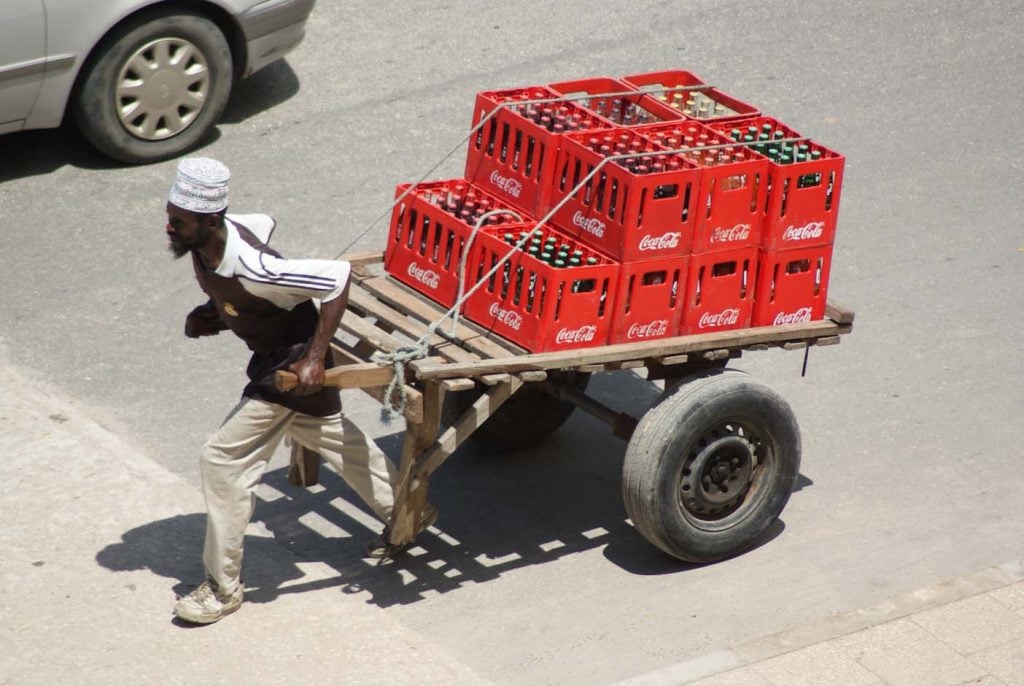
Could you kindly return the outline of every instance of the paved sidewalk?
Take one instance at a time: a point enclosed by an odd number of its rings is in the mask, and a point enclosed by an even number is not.
[[[1013,562],[897,597],[872,607],[831,616],[826,619],[620,682],[620,686],[838,686],[1024,686],[1024,564]]]
[[[5,515],[0,540],[0,684],[15,686],[62,684],[310,684],[315,683],[476,685],[488,682],[368,601],[365,594],[344,592],[347,581],[333,566],[297,559],[256,523],[247,539],[247,582],[251,589],[240,612],[215,625],[191,629],[171,619],[174,595],[201,578],[203,507],[200,492],[100,426],[61,394],[40,388],[0,361],[0,509]],[[1024,564],[1010,563],[889,600],[876,606],[842,614],[623,681],[620,686],[961,686],[1024,686]]]
[[[0,361],[0,509],[4,514],[0,545],[0,685],[221,684],[489,684],[357,593],[346,594],[338,571],[325,564],[301,561],[254,524],[246,541],[247,594],[241,610],[218,624],[190,628],[171,619],[175,595],[202,579],[200,560],[204,521],[202,496],[196,488],[164,469],[89,418],[69,400],[35,385]],[[155,421],[173,421],[173,411]]]

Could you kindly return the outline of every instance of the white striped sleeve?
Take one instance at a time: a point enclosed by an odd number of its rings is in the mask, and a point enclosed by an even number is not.
[[[285,259],[254,250],[245,250],[239,256],[236,273],[246,289],[254,295],[267,299],[284,308],[290,309],[301,302],[312,298],[326,303],[341,295],[348,281],[351,269],[350,263],[336,260],[308,259]]]

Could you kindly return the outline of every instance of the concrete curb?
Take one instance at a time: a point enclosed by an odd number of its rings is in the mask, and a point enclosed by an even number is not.
[[[618,682],[612,686],[677,686],[781,656],[788,653],[853,634],[860,631],[1024,581],[1024,562],[1018,560],[1009,562],[962,577],[945,581],[892,598],[871,606],[836,614],[765,637],[746,642],[723,651],[718,651],[690,659]]]

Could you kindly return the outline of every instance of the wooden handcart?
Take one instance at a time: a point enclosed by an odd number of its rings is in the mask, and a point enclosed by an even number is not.
[[[636,529],[653,544],[677,558],[692,562],[708,562],[733,555],[753,545],[779,516],[796,484],[800,461],[800,441],[797,423],[787,403],[775,392],[725,364],[746,351],[780,348],[791,350],[835,344],[852,329],[854,314],[830,302],[824,320],[547,353],[532,354],[461,319],[452,337],[447,324],[428,338],[428,357],[407,363],[404,378],[406,432],[403,444],[392,529],[392,542],[403,543],[414,539],[432,475],[463,442],[470,438],[497,447],[520,449],[538,443],[557,429],[577,407],[610,425],[613,434],[628,441],[623,470],[623,492],[626,509]],[[333,347],[337,366],[328,371],[328,383],[342,388],[359,388],[383,403],[396,369],[369,360],[376,351],[393,352],[422,337],[445,310],[384,274],[380,252],[342,256],[354,265],[348,305]],[[613,410],[585,393],[591,372],[645,368],[648,381],[664,380],[665,390],[652,408],[639,418]],[[314,482],[319,458],[309,454],[291,466],[294,474],[304,473],[306,483]],[[287,372],[278,381],[287,384]]]

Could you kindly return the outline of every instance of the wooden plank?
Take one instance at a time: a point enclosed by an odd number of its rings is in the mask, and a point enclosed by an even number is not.
[[[689,361],[690,357],[689,355],[684,354],[680,355],[673,355],[663,356],[655,359],[656,363],[666,366],[670,366],[679,364],[683,364]]]
[[[588,365],[581,365],[575,368],[577,371],[587,373],[594,373],[601,372],[606,370],[606,364],[590,364]]]
[[[345,389],[362,388],[376,386],[387,386],[394,376],[394,369],[371,362],[337,366],[325,371],[325,385]],[[276,375],[278,388],[285,391],[293,389],[297,383],[297,378],[295,374],[284,370],[277,370]]]
[[[840,336],[827,336],[818,338],[814,341],[814,345],[819,346],[824,346],[835,345],[840,343]]]
[[[546,380],[548,375],[546,371],[525,371],[527,372],[522,372],[516,375],[519,379],[525,382],[540,382]]]
[[[361,287],[377,296],[381,300],[402,312],[415,317],[429,324],[436,322],[446,312],[436,305],[398,284],[383,277],[376,277],[363,281]],[[463,322],[456,327],[456,335],[465,347],[485,357],[504,358],[527,352],[519,348],[513,349],[513,344],[505,342],[499,343],[488,338]],[[450,330],[450,322],[446,321],[444,325],[445,332]]]
[[[702,353],[701,357],[706,360],[711,361],[716,361],[730,358],[730,351],[726,348],[718,348],[720,349],[709,350]]]
[[[489,417],[509,398],[522,387],[523,382],[513,377],[507,383],[496,386],[476,400],[470,408],[450,427],[441,434],[430,449],[419,459],[416,470],[417,475],[426,478],[434,471]]]
[[[360,252],[344,254],[337,259],[348,262],[355,266],[359,266],[383,262],[384,254],[382,251],[369,251],[365,252]]]
[[[408,543],[414,539],[418,532],[417,525],[427,504],[427,497],[429,474],[420,474],[414,473],[420,455],[435,441],[440,425],[440,415],[443,398],[443,391],[439,382],[427,382],[425,390],[426,398],[424,420],[420,423],[411,423],[407,424],[395,492],[395,503],[391,516],[391,542],[398,544]]]
[[[854,312],[833,301],[829,300],[826,304],[826,316],[839,324],[851,325],[854,321]]]
[[[476,384],[472,379],[464,378],[458,378],[454,379],[446,379],[441,383],[446,392],[456,392],[470,390],[476,388]]]
[[[638,368],[644,366],[644,360],[638,359],[634,360],[628,360],[604,363],[604,369],[610,371],[632,369]]]
[[[740,348],[763,343],[780,343],[785,341],[846,333],[849,329],[830,320],[819,320],[814,322],[701,334],[635,343],[618,344],[586,349],[522,355],[514,358],[487,360],[471,363],[454,363],[443,365],[416,363],[417,378],[451,378],[459,376],[473,377],[491,373],[513,373],[530,370],[564,368],[603,363],[732,348]]]
[[[374,317],[414,340],[418,340],[426,333],[427,325],[411,319],[378,300],[360,288],[350,290],[349,307],[366,316]],[[462,348],[456,343],[445,338],[436,332],[428,340],[431,354],[435,354],[453,361],[467,362],[480,359],[479,355]]]
[[[782,344],[781,347],[786,350],[794,350],[803,349],[808,347],[808,341],[789,341]]]
[[[368,322],[352,311],[345,311],[340,325],[341,329],[356,336],[370,345],[377,350],[388,352],[393,352],[402,346],[402,342],[381,329]]]
[[[495,386],[503,383],[507,383],[512,376],[508,374],[500,373],[498,374],[490,374],[479,377],[479,380],[484,384],[490,386]]]

